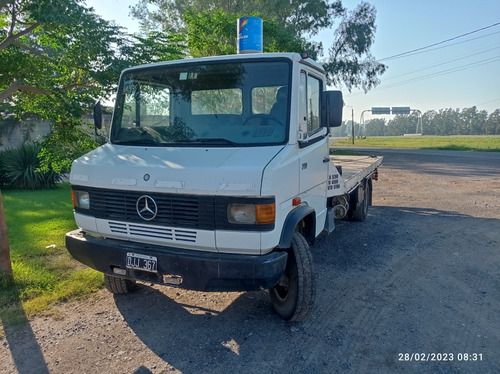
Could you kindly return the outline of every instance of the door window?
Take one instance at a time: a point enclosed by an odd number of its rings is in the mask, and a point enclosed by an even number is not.
[[[320,129],[320,95],[322,87],[321,81],[315,77],[310,75],[303,71],[301,73],[299,91],[299,129],[302,134],[302,138],[304,139],[312,135]]]

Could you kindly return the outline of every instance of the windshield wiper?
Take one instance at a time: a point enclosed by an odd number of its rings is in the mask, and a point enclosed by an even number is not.
[[[150,139],[142,139],[118,141],[112,141],[112,144],[120,145],[141,146],[171,146],[180,145],[199,144],[222,145],[229,145],[235,147],[239,146],[239,144],[227,139],[223,138],[201,138],[199,139],[193,139],[188,141],[184,141],[167,143],[160,143]]]
[[[135,139],[137,140],[117,141],[113,141],[112,144],[121,145],[125,145],[150,146],[160,146],[164,145],[153,140],[143,139]]]
[[[190,142],[195,143],[211,144],[216,145],[224,145],[239,146],[239,144],[227,139],[223,138],[197,138],[199,139],[194,139]]]

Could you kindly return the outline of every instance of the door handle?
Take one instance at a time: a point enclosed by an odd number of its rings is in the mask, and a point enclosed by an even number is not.
[[[330,162],[330,157],[329,156],[325,156],[323,160],[323,164],[324,163]]]

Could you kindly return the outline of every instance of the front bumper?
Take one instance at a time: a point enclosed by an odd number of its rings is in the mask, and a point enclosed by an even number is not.
[[[287,252],[273,252],[260,256],[196,251],[172,247],[167,247],[134,242],[100,238],[88,235],[81,230],[76,230],[66,234],[66,247],[72,256],[78,261],[98,271],[114,276],[168,285],[174,284],[185,289],[204,291],[246,291],[270,288],[277,284],[286,266]],[[155,256],[157,260],[157,273],[154,273],[126,268],[126,256],[129,252],[145,255]],[[117,267],[122,272],[126,271],[126,275],[119,275],[115,272]],[[168,281],[175,278],[175,284]]]

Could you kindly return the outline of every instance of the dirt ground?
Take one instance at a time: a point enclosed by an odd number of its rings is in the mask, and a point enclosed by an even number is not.
[[[312,373],[500,373],[500,154],[485,154],[454,152],[376,150],[370,152],[385,155],[384,165],[379,170],[379,181],[374,183],[373,205],[364,223],[338,222],[334,233],[320,240],[312,249],[316,275],[317,295],[315,307],[306,320],[296,324],[286,323],[273,314],[266,292],[236,293],[206,293],[142,284],[136,293],[116,297],[103,290],[86,301],[70,302],[57,307],[58,317],[36,317],[23,327],[5,327],[5,336],[0,339],[0,373],[7,373]]]

